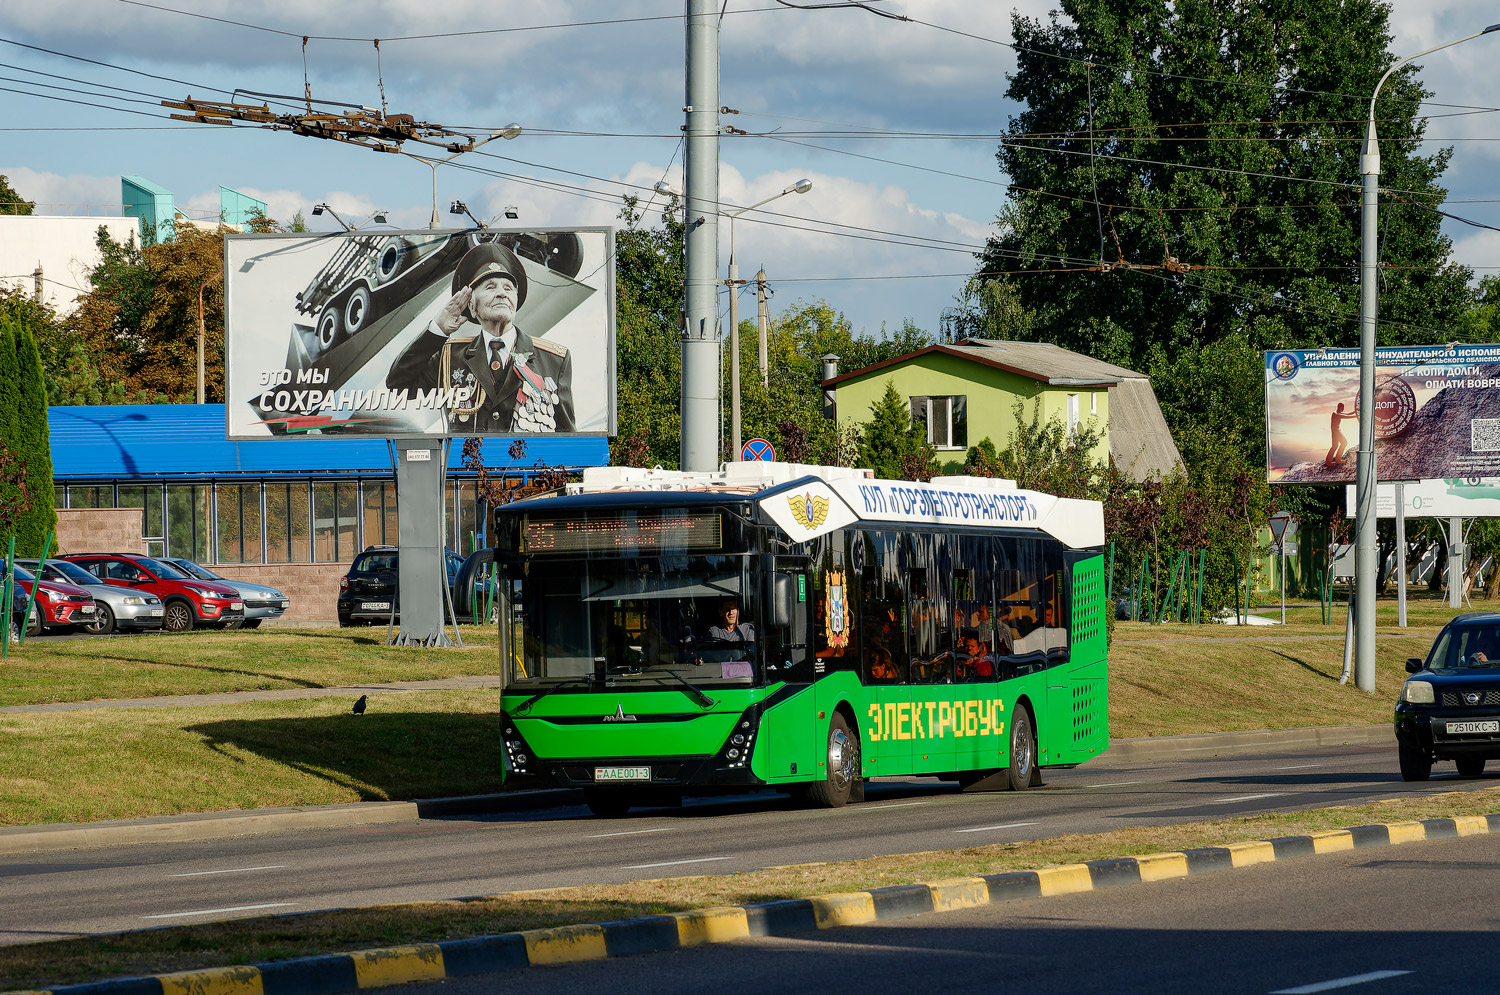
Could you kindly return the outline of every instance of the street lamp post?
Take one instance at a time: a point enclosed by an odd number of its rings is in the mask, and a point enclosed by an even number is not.
[[[737,290],[741,282],[738,278],[735,248],[734,221],[740,215],[792,193],[804,194],[812,188],[810,179],[803,178],[788,186],[776,194],[746,207],[719,212],[729,219],[730,251],[726,284],[729,288],[731,391],[731,420],[733,445],[730,459],[738,462],[742,445],[740,359],[738,325]]]
[[[1375,122],[1375,104],[1382,85],[1398,68],[1416,59],[1500,29],[1499,23],[1475,33],[1419,52],[1394,63],[1379,80],[1370,101],[1365,147],[1361,155],[1362,193],[1359,425],[1359,444],[1356,474],[1356,571],[1355,676],[1357,688],[1367,692],[1375,691],[1375,581],[1377,574],[1377,544],[1375,502],[1378,477],[1374,452],[1375,356],[1378,296],[1377,277],[1377,202],[1380,161]]]

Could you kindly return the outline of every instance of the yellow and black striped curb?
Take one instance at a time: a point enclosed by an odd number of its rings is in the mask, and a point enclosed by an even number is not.
[[[1012,871],[982,876],[652,916],[255,964],[70,985],[47,989],[53,995],[322,995],[415,981],[433,980],[671,950],[749,938],[806,932],[1029,898],[1068,894],[1232,869],[1306,855],[1500,832],[1500,813],[1385,824],[1135,857],[1110,858],[1031,871]]]

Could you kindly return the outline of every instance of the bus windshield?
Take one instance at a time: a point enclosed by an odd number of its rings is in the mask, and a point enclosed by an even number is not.
[[[505,589],[514,683],[600,683],[680,687],[680,681],[709,686],[750,685],[759,673],[753,607],[750,603],[749,556],[739,555],[535,558],[513,572]]]

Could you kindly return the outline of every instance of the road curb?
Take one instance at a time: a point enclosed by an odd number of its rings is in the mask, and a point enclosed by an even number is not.
[[[1500,832],[1500,813],[1360,826],[1341,830],[1133,857],[1110,858],[1034,870],[1011,871],[969,878],[882,887],[865,891],[782,900],[329,955],[317,955],[289,960],[59,986],[15,995],[169,995],[175,993],[293,995],[345,992],[422,980],[436,980],[666,951],[748,938],[808,932],[1018,900],[1070,894],[1221,871],[1323,853]]]
[[[422,819],[521,811],[582,803],[582,791],[568,788],[394,802],[363,802],[324,806],[292,807],[184,815],[91,823],[0,828],[0,855],[68,849],[150,843],[196,841],[260,833],[418,821]]]
[[[1112,740],[1109,749],[1094,762],[1135,763],[1197,758],[1209,756],[1268,752],[1274,750],[1343,745],[1375,745],[1394,746],[1395,737],[1392,725],[1380,724],[1214,733],[1166,737],[1138,737]]]

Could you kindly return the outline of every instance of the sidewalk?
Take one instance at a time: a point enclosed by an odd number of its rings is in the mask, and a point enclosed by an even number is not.
[[[414,691],[500,688],[500,676],[483,675],[430,680],[317,688],[294,688],[187,695],[175,695],[122,699],[104,699],[88,701],[0,707],[0,714],[34,712],[55,712],[107,708],[164,708],[205,706],[257,701],[270,701],[325,697],[357,698],[362,695],[376,695]]]

